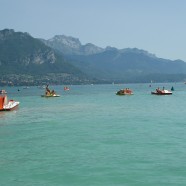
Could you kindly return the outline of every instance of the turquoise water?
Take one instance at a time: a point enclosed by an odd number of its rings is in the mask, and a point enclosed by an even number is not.
[[[0,185],[3,186],[117,186],[139,186],[147,186],[186,185],[186,106],[186,86],[182,83],[172,84],[152,84],[152,88],[147,84],[111,85],[98,85],[70,86],[71,91],[63,92],[63,86],[51,86],[62,96],[58,98],[41,98],[40,96],[45,91],[36,87],[30,87],[30,89],[24,89],[20,87],[5,87],[8,93],[9,97],[20,101],[21,102],[18,110],[10,112],[0,112]],[[159,87],[170,89],[173,85],[175,89],[173,95],[165,96],[160,96],[152,95],[149,93]],[[133,89],[135,95],[129,96],[116,96],[114,92],[126,86]]]

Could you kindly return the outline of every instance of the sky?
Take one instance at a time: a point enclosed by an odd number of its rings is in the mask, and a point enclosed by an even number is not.
[[[175,60],[180,59],[186,62],[186,0],[0,0],[0,31],[6,28],[13,29],[16,31],[27,32],[32,36],[36,38],[50,39],[56,35],[62,35],[71,36],[79,39],[82,44],[91,43],[103,48],[110,46],[120,49],[127,48],[136,48],[145,50],[161,58]]]

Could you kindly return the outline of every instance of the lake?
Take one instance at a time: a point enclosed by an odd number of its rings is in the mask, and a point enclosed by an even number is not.
[[[183,83],[166,83],[158,84],[152,83],[151,87],[147,84],[88,85],[70,85],[70,91],[64,91],[62,86],[50,86],[49,88],[53,89],[62,97],[50,98],[41,98],[44,90],[37,87],[32,87],[25,89],[22,87],[0,87],[2,89],[6,89],[9,98],[20,101],[19,109],[9,112],[0,112],[0,185],[5,186],[119,186],[150,186],[177,186],[186,185],[186,165],[185,161],[186,153],[186,85]],[[172,95],[163,96],[151,95],[151,91],[154,91],[158,87],[163,88],[170,89],[173,85],[175,90]],[[116,91],[126,87],[133,89],[134,95],[128,96],[119,96],[115,95]]]

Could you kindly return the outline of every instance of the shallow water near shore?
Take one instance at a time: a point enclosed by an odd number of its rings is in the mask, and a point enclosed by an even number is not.
[[[33,87],[26,89],[22,87],[0,87],[7,90],[9,98],[20,101],[19,109],[11,112],[0,112],[0,185],[5,186],[39,186],[58,186],[65,185],[69,186],[73,185],[78,186],[106,186],[141,185],[145,186],[166,185],[186,185],[186,166],[185,162],[186,152],[186,85],[182,83],[169,83],[165,84],[152,84],[151,88],[148,84],[102,85],[70,85],[70,91],[64,91],[62,86],[50,86],[62,97],[54,98],[42,98],[40,95],[44,93],[44,89]],[[167,90],[174,86],[173,95],[163,96],[151,95],[150,93],[158,87],[162,88],[164,86]],[[127,87],[131,88],[134,92],[134,95],[128,96],[119,96],[115,95],[116,91]]]

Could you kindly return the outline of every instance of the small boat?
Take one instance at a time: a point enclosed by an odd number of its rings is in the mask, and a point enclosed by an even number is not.
[[[52,91],[48,88],[48,84],[46,87],[45,94],[40,96],[43,97],[47,97],[45,98],[54,97],[60,97],[60,95],[56,94],[56,93],[53,89]]]
[[[162,89],[164,90],[156,89],[156,91],[152,92],[151,93],[151,94],[160,95],[172,95],[172,92],[168,90]]]
[[[65,88],[64,86],[64,91],[69,91],[70,89],[70,88],[66,86]]]
[[[117,92],[116,91],[116,95],[133,95],[133,91],[127,88],[126,89],[122,89]]]
[[[6,94],[8,93],[4,90],[0,90],[0,94]]]
[[[9,111],[13,110],[17,108],[20,102],[12,100],[8,100],[7,96],[6,95],[4,96],[0,96],[0,111]]]
[[[29,89],[31,87],[26,86],[28,87],[23,87],[23,89]]]

